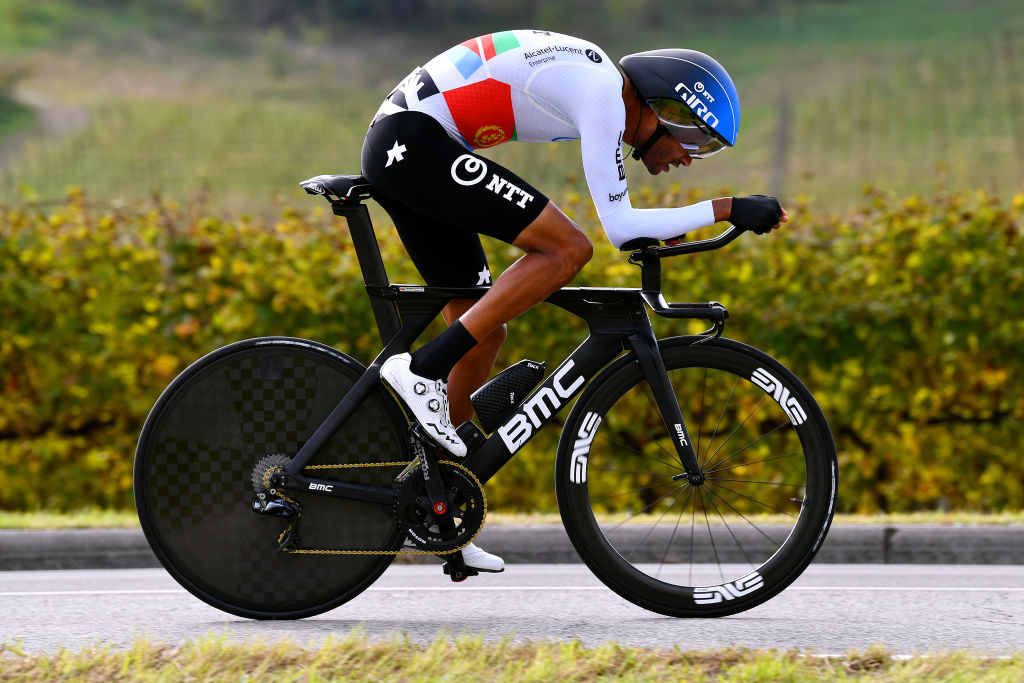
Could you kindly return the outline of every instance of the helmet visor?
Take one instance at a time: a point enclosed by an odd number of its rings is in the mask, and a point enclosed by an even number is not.
[[[727,145],[716,134],[713,129],[702,120],[685,104],[676,100],[665,98],[651,99],[647,101],[659,119],[692,158],[707,158],[723,150]]]

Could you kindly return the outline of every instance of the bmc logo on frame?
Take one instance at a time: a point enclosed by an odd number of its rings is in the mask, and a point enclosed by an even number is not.
[[[732,600],[752,593],[764,586],[763,577],[755,571],[733,582],[711,587],[694,588],[693,595],[694,601],[698,604],[713,604]]]
[[[535,429],[540,427],[543,422],[559,410],[585,381],[583,376],[576,377],[569,386],[565,386],[566,377],[574,366],[574,361],[570,360],[550,377],[520,409],[511,419],[497,430],[510,453],[514,454],[532,435]]]

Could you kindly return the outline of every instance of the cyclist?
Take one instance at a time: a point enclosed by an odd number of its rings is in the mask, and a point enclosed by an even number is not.
[[[362,148],[361,171],[376,189],[376,198],[391,217],[412,260],[428,285],[455,287],[492,286],[481,299],[452,299],[441,312],[449,328],[413,352],[390,357],[381,368],[381,377],[405,403],[434,439],[457,458],[465,455],[466,447],[454,428],[474,415],[469,395],[487,379],[506,336],[505,324],[568,283],[592,256],[592,245],[581,229],[538,190],[506,168],[473,152],[512,140],[542,142],[580,139],[586,181],[607,237],[617,249],[652,240],[667,240],[723,220],[760,234],[774,229],[789,218],[775,198],[760,196],[720,198],[678,208],[633,209],[627,188],[622,145],[654,175],[714,154],[735,144],[740,118],[738,95],[728,73],[712,57],[693,50],[667,49],[636,53],[620,60],[621,74],[602,49],[588,41],[547,31],[514,30],[467,39],[411,72],[387,97],[373,119]],[[497,238],[527,252],[493,282],[478,233]],[[503,571],[503,560],[471,544],[463,552],[467,566],[484,571]]]

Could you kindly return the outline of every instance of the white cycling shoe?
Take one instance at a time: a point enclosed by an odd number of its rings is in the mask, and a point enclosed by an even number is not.
[[[498,556],[488,553],[470,542],[462,551],[463,559],[467,567],[480,571],[497,573],[504,571],[504,560]]]
[[[467,453],[466,445],[459,436],[450,420],[447,386],[443,380],[430,380],[414,374],[410,369],[411,356],[408,352],[389,357],[381,367],[380,375],[382,379],[399,397],[407,406],[430,437],[449,452],[462,459]]]

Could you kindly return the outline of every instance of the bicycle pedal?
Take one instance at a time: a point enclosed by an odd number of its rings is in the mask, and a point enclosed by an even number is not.
[[[466,445],[467,449],[467,454],[473,452],[482,445],[486,441],[486,437],[477,425],[471,421],[467,421],[457,428],[457,433]]]
[[[451,577],[452,582],[462,582],[472,576],[476,576],[480,573],[472,568],[464,566],[461,570],[452,570],[447,562],[443,566],[443,573]]]

